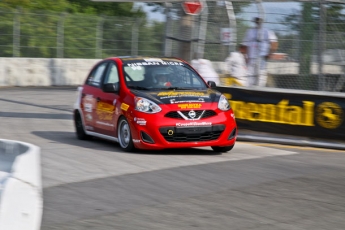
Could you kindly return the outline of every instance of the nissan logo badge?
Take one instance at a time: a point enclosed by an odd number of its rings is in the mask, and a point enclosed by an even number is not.
[[[196,116],[196,112],[192,110],[191,111],[190,110],[188,114],[190,118],[194,119]]]

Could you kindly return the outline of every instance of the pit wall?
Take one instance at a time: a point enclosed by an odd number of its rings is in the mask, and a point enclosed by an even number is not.
[[[86,77],[92,66],[97,63],[101,59],[72,59],[40,58],[0,58],[0,86],[59,86],[78,85],[82,84]],[[298,63],[294,62],[268,62],[268,72],[271,74],[298,74]],[[341,67],[334,65],[323,65],[324,73],[333,74],[341,74],[342,72]],[[212,62],[213,66],[218,73],[224,72],[224,62]],[[317,64],[312,64],[312,73],[317,73],[318,69]]]

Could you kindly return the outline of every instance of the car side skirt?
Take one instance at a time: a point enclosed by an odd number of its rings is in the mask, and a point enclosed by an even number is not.
[[[100,138],[105,139],[112,141],[118,142],[118,138],[114,137],[101,134],[93,132],[87,131],[85,131],[86,134],[92,136]]]

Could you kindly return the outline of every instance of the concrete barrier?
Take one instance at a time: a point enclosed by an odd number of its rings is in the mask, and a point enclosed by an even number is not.
[[[43,205],[41,177],[40,156],[40,148],[31,144],[8,140],[0,139],[0,230],[39,230],[41,225]]]
[[[55,86],[78,85],[82,84],[93,65],[100,61],[99,59],[71,59],[37,58],[0,58],[0,86]]]
[[[0,58],[0,86],[57,86],[78,85],[82,84],[93,65],[97,63],[101,59],[68,59],[46,58]],[[299,64],[296,62],[287,61],[281,62],[268,62],[268,70],[269,74],[298,74]],[[342,74],[342,67],[338,65],[324,65],[323,68],[324,73],[331,74]],[[224,73],[225,67],[225,62],[211,62],[216,71],[220,74]],[[311,69],[313,74],[317,73],[318,69],[316,63],[312,63]]]
[[[267,62],[267,70],[269,74],[299,74],[299,64],[298,62],[286,61],[271,61]],[[328,64],[324,64],[323,67],[323,73],[326,74],[342,74],[343,70],[341,65]],[[222,74],[220,73],[225,73],[226,68],[225,66],[225,62],[212,62],[212,64],[217,73]],[[318,63],[312,63],[311,66],[311,73],[309,74],[317,74],[319,70],[318,67]]]

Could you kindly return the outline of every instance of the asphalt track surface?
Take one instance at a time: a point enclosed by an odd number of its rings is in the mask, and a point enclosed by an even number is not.
[[[76,140],[72,118],[72,108],[76,94],[75,87],[37,88],[0,88],[0,138],[24,141],[41,147],[44,207],[42,226],[41,230],[82,230],[86,229],[109,230],[119,229],[140,230],[200,229],[209,230],[250,229],[267,230],[332,229],[345,229],[345,151],[258,143],[238,142],[232,151],[222,154],[216,154],[209,148],[171,150],[154,152],[146,151],[127,153],[121,151],[118,144],[98,139],[84,141]]]

